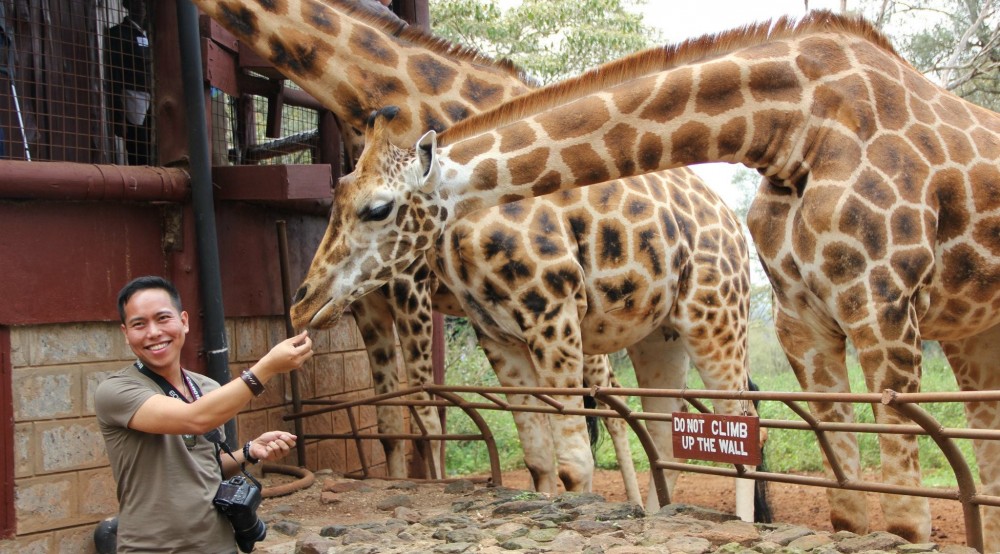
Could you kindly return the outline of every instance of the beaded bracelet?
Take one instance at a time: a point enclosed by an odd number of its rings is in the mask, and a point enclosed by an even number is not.
[[[265,390],[263,385],[250,370],[244,370],[241,374],[241,378],[251,391],[254,396],[260,396]]]

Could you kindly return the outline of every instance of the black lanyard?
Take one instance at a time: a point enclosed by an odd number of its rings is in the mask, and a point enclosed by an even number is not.
[[[142,374],[156,382],[166,395],[179,399],[187,403],[191,402],[170,383],[163,377],[144,366],[141,361],[136,361],[134,365]],[[203,395],[197,384],[181,369],[181,375],[195,400],[200,399]]]

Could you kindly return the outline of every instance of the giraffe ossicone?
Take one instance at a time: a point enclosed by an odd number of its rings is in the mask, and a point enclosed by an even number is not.
[[[777,334],[804,390],[847,392],[846,341],[854,344],[870,390],[916,391],[920,382],[921,340],[940,340],[963,390],[1000,390],[1000,373],[991,366],[1000,353],[1000,241],[996,237],[1000,192],[1000,116],[941,90],[899,57],[882,35],[864,21],[815,11],[798,22],[782,19],[639,54],[616,64],[616,71],[600,71],[519,97],[482,116],[469,118],[438,135],[436,149],[398,149],[379,136],[379,124],[356,170],[333,200],[342,225],[328,231],[292,312],[297,325],[338,317],[320,306],[339,306],[391,276],[417,250],[431,249],[450,220],[490,206],[639,173],[714,161],[739,162],[765,175],[747,221],[774,289]],[[913,541],[929,539],[930,517],[926,499],[882,495],[881,500],[888,530]],[[920,485],[915,437],[881,435],[883,481],[904,486]],[[835,528],[867,533],[869,522],[863,492],[830,490],[831,518]],[[986,495],[1000,493],[1000,445],[980,440],[974,443]],[[849,479],[861,479],[856,439],[851,433],[830,435]],[[997,403],[975,403],[966,407],[970,427],[987,428],[999,424]],[[987,506],[983,520],[987,551],[1000,550],[1000,510]],[[810,407],[823,421],[853,420],[852,406],[814,401]],[[376,200],[393,206],[382,220],[362,221]],[[878,422],[898,423],[902,416],[886,406],[875,406]],[[358,237],[369,235],[376,240],[364,244]]]

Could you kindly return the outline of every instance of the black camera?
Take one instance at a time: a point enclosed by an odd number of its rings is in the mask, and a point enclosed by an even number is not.
[[[240,474],[222,482],[213,500],[213,504],[228,518],[234,529],[236,542],[241,552],[248,553],[252,551],[256,542],[263,540],[266,536],[266,525],[257,518],[256,511],[261,502],[260,488],[258,484],[250,481]]]

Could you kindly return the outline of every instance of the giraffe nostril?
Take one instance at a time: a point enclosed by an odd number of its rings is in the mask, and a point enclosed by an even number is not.
[[[308,286],[302,285],[296,292],[293,296],[292,301],[293,303],[297,303],[304,298],[308,291]]]

